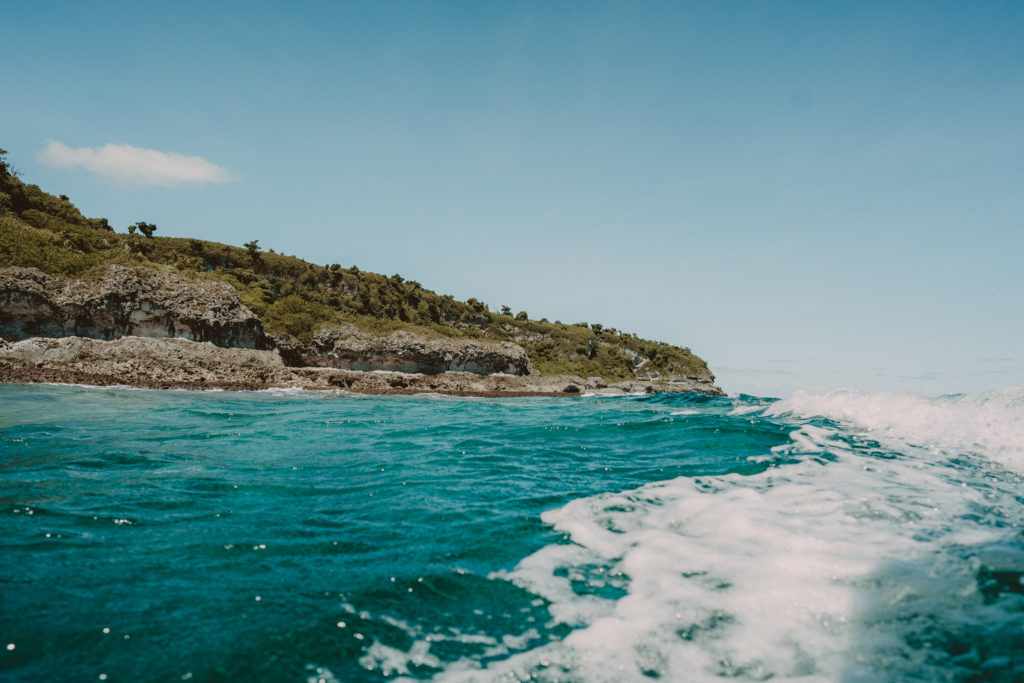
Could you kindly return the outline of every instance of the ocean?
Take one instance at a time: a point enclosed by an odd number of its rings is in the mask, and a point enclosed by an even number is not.
[[[1024,669],[1024,387],[981,394],[924,398],[906,394],[799,393],[785,400],[669,394],[622,397],[471,399],[424,395],[383,397],[295,391],[201,392],[4,384],[0,389],[0,681],[386,681],[645,681],[1023,681]]]

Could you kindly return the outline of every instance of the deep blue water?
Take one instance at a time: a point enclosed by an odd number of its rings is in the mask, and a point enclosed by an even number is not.
[[[3,680],[281,680],[613,680],[802,677],[812,680],[1024,680],[1024,505],[1020,463],[1024,463],[1024,391],[931,400],[899,395],[799,397],[782,402],[680,395],[604,398],[464,399],[432,396],[380,397],[301,392],[168,392],[103,388],[0,385],[0,674]]]

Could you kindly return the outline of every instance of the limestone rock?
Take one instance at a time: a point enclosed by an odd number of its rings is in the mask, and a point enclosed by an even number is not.
[[[577,376],[565,375],[542,376],[536,375],[489,374],[455,371],[434,374],[387,371],[363,371],[325,367],[286,367],[278,351],[220,347],[210,343],[192,342],[184,339],[125,337],[107,341],[76,337],[34,338],[13,342],[0,341],[0,382],[49,382],[193,389],[256,389],[295,387],[306,389],[336,389],[375,394],[440,393],[473,396],[578,396],[582,394],[622,395],[663,391],[691,391],[722,396],[718,387],[698,382],[671,385],[634,381],[613,382],[600,389]]]
[[[269,335],[272,346],[277,349],[284,363],[289,366],[298,367],[306,365],[306,361],[305,357],[309,350],[305,344],[295,337],[286,333],[274,335]]]
[[[178,274],[110,264],[102,276],[84,280],[48,276],[35,269],[15,267],[0,269],[0,336],[13,340],[35,337],[58,337],[77,336],[108,340],[126,336],[157,337],[176,337],[196,341],[208,341],[223,347],[264,348],[268,345],[259,318],[241,303],[235,290],[229,284],[216,281],[190,279]]]
[[[304,365],[368,371],[381,370],[411,373],[435,374],[454,371],[485,375],[497,373],[512,375],[527,375],[533,372],[527,354],[520,346],[508,342],[496,343],[458,339],[432,339],[397,330],[388,336],[378,336],[362,332],[353,326],[347,326],[325,330],[315,335],[307,353],[303,355]]]
[[[103,385],[118,384],[158,388],[202,388],[257,389],[276,386],[291,386],[294,378],[284,366],[278,354],[273,351],[219,347],[211,343],[198,343],[179,338],[160,338],[124,337],[108,341],[73,336],[60,338],[34,338],[0,344],[0,381],[80,383]]]

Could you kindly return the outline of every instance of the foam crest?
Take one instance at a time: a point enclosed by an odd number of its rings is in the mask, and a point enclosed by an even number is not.
[[[851,423],[871,432],[873,438],[894,441],[944,452],[974,453],[988,457],[1020,472],[1024,471],[1024,386],[984,393],[925,398],[906,393],[888,392],[867,394],[845,391],[816,394],[797,392],[791,397],[765,407],[764,414],[771,416],[823,417]]]
[[[988,556],[1006,557],[1007,527],[1020,529],[1023,515],[1012,486],[974,485],[949,478],[941,466],[914,459],[870,457],[829,429],[808,425],[798,429],[782,455],[818,454],[753,476],[731,475],[676,479],[625,492],[580,499],[543,515],[544,521],[566,535],[571,542],[550,545],[521,561],[505,578],[550,602],[551,629],[561,624],[575,628],[564,638],[480,669],[450,668],[441,680],[476,681],[515,679],[608,681],[762,679],[813,681],[936,678],[989,666],[997,677],[1024,674],[1024,661],[1015,654],[1023,621],[1017,601],[986,595],[978,577]],[[942,647],[941,639],[967,639],[969,634],[985,646],[962,662],[956,649]],[[980,523],[963,525],[968,516]]]

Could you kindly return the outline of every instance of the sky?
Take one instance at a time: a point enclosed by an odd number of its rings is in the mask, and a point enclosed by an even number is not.
[[[138,220],[157,224],[159,235],[197,237],[237,244],[249,241],[312,261],[404,276],[437,291],[564,322],[589,321],[688,347],[706,360],[727,392],[785,396],[796,390],[910,391],[926,395],[983,391],[1024,384],[1024,21],[1024,2],[294,2],[39,2],[4,7],[0,61],[0,145],[26,181],[71,198],[86,215],[108,217],[119,232]]]

